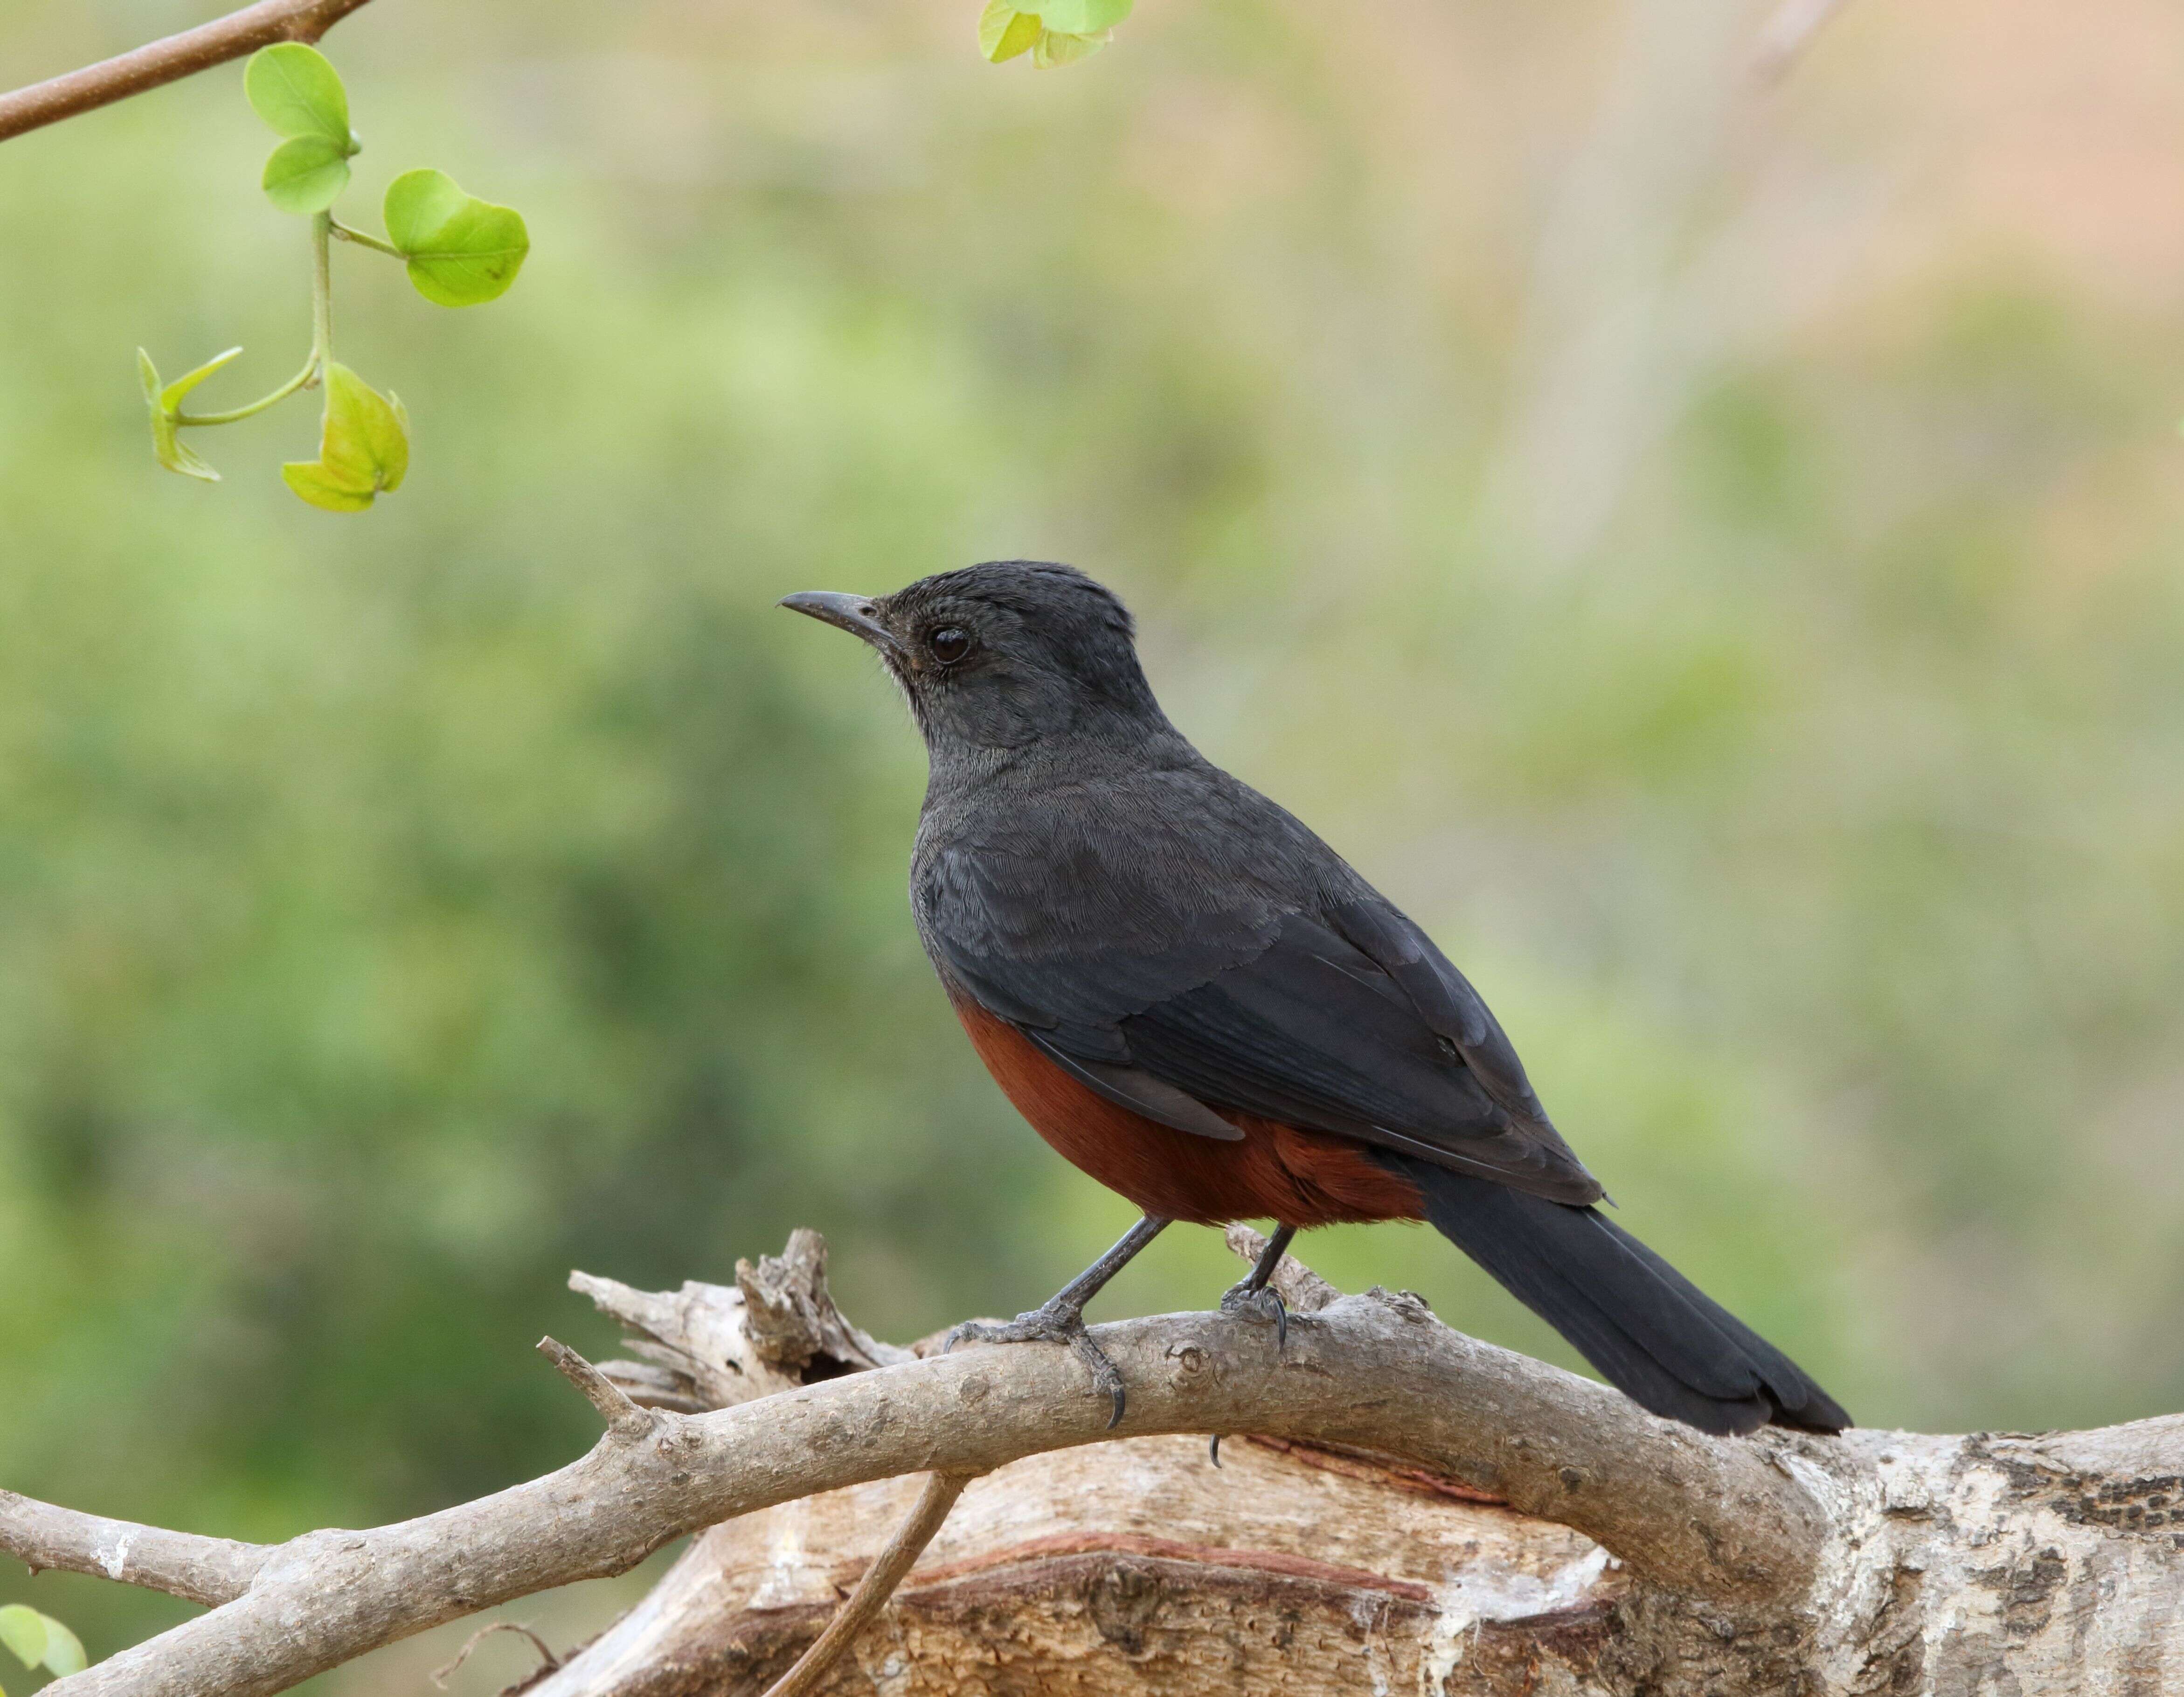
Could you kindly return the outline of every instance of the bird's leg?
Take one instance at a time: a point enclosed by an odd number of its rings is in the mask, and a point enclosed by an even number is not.
[[[1295,1226],[1279,1225],[1247,1278],[1225,1292],[1221,1303],[1222,1312],[1232,1315],[1255,1315],[1275,1326],[1278,1354],[1285,1344],[1288,1315],[1285,1303],[1269,1281],[1296,1231]]]
[[[1148,1214],[1102,1255],[1038,1309],[1022,1313],[1010,1323],[967,1321],[953,1328],[943,1345],[944,1354],[960,1342],[999,1343],[1049,1342],[1068,1346],[1090,1372],[1095,1389],[1105,1393],[1112,1398],[1111,1429],[1122,1421],[1127,1403],[1124,1386],[1118,1370],[1089,1337],[1081,1315],[1088,1302],[1172,1221]]]

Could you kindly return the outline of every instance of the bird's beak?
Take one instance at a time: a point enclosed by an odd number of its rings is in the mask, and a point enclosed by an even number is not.
[[[784,596],[778,604],[853,634],[877,647],[900,655],[903,649],[894,635],[872,617],[871,599],[840,592],[806,591]]]

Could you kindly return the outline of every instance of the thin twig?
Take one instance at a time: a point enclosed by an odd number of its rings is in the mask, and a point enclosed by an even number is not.
[[[850,1596],[791,1669],[766,1693],[766,1697],[801,1697],[811,1691],[858,1634],[882,1609],[917,1558],[939,1529],[960,1495],[976,1474],[961,1472],[935,1472],[929,1475],[916,1504]]]
[[[612,1434],[623,1437],[644,1434],[655,1427],[658,1416],[638,1406],[627,1394],[579,1353],[548,1335],[541,1338],[536,1348],[579,1390],[599,1413]]]
[[[1775,82],[1785,77],[1820,31],[1844,5],[1847,0],[1783,0],[1761,32],[1753,51],[1753,73],[1764,82]]]
[[[489,1623],[472,1633],[453,1660],[430,1674],[434,1686],[445,1690],[448,1679],[465,1664],[476,1648],[487,1637],[503,1632],[516,1633],[528,1639],[543,1660],[543,1672],[560,1669],[562,1662],[538,1633],[525,1624],[501,1619]]]
[[[82,69],[0,95],[0,140],[4,140],[202,71],[279,42],[315,42],[332,25],[369,0],[261,0],[229,15]]]
[[[218,1606],[242,1595],[273,1554],[272,1548],[177,1532],[81,1513],[0,1489],[0,1549],[37,1571],[50,1569],[88,1574],[160,1591],[202,1605]]]

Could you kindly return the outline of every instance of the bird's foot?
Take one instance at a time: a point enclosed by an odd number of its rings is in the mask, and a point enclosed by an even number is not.
[[[1249,1278],[1228,1289],[1221,1299],[1221,1312],[1232,1317],[1251,1318],[1275,1326],[1278,1355],[1285,1345],[1289,1315],[1284,1301],[1271,1286],[1254,1287]]]
[[[966,1321],[952,1328],[943,1345],[944,1354],[961,1343],[1000,1343],[1044,1342],[1067,1347],[1088,1369],[1095,1390],[1108,1396],[1112,1404],[1109,1429],[1120,1425],[1126,1409],[1126,1392],[1122,1376],[1112,1361],[1090,1337],[1079,1308],[1050,1303],[1006,1322]]]

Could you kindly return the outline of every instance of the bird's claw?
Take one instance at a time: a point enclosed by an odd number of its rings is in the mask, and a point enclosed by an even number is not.
[[[1112,1402],[1111,1430],[1120,1424],[1126,1410],[1126,1391],[1120,1372],[1090,1337],[1079,1310],[1051,1305],[1021,1314],[1011,1322],[966,1321],[951,1329],[941,1348],[945,1354],[960,1342],[984,1343],[1048,1343],[1067,1346],[1088,1369],[1095,1390],[1106,1395]]]
[[[1278,1355],[1285,1346],[1289,1313],[1282,1297],[1269,1285],[1253,1289],[1247,1279],[1225,1292],[1220,1303],[1223,1314],[1234,1317],[1248,1317],[1274,1325]]]

